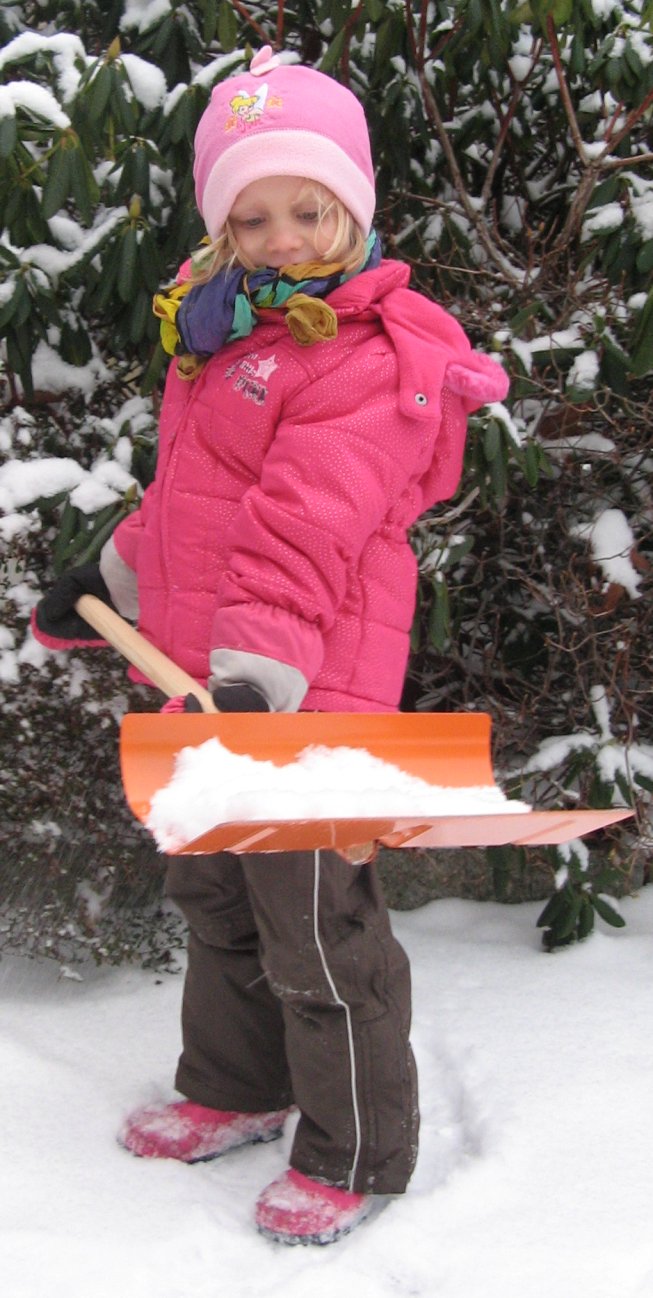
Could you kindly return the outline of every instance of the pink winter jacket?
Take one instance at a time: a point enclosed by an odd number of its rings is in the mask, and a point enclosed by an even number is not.
[[[378,269],[362,273],[328,296],[339,322],[338,338],[302,348],[293,340],[280,313],[269,312],[249,337],[229,344],[211,358],[195,382],[182,382],[171,365],[162,409],[158,471],[138,510],[121,523],[112,538],[120,560],[137,573],[141,632],[202,683],[224,656],[232,677],[260,685],[260,667],[270,660],[294,669],[302,685],[298,701],[303,709],[393,711],[397,707],[403,685],[416,592],[416,562],[405,532],[423,512],[455,492],[460,478],[468,412],[505,395],[508,381],[500,365],[473,350],[455,319],[408,287],[409,269],[401,263],[385,260]]]

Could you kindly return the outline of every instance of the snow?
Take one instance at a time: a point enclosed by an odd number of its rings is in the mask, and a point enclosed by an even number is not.
[[[14,106],[23,108],[33,115],[50,122],[54,126],[64,130],[68,129],[71,125],[69,117],[63,112],[53,94],[46,88],[25,80],[18,80],[9,84],[6,89]],[[8,115],[5,107],[4,116]],[[5,96],[4,105],[8,101]]]
[[[572,531],[576,535],[589,541],[593,559],[603,572],[606,582],[618,584],[626,590],[632,599],[640,598],[641,576],[632,565],[631,556],[635,546],[635,539],[628,520],[620,509],[605,509],[592,522],[576,526]]]
[[[581,730],[574,733],[545,738],[527,761],[512,775],[527,775],[539,772],[552,771],[564,765],[575,752],[590,751],[599,774],[608,785],[614,785],[618,777],[624,787],[632,787],[633,778],[639,774],[649,780],[653,778],[653,745],[642,741],[636,742],[629,736],[613,732],[610,714],[610,701],[604,686],[596,684],[590,688],[590,698],[596,725],[594,730]]]
[[[503,403],[497,402],[493,403],[488,403],[486,408],[489,417],[493,418],[501,424],[512,441],[517,448],[521,448],[524,440],[523,435],[517,423],[508,409]]]
[[[413,1042],[420,1076],[422,1127],[418,1166],[407,1193],[330,1248],[285,1248],[259,1238],[251,1223],[257,1194],[287,1166],[294,1118],[278,1143],[249,1147],[194,1167],[134,1159],[117,1146],[114,1134],[131,1107],[172,1096],[171,1079],[179,1047],[180,978],[127,969],[61,969],[12,957],[2,963],[3,1188],[0,1194],[0,1264],[5,1292],[15,1298],[188,1298],[307,1298],[550,1298],[647,1298],[653,1291],[653,1254],[649,1194],[653,1126],[648,1119],[653,1058],[650,1000],[653,888],[622,902],[626,930],[599,929],[587,942],[554,955],[542,954],[534,925],[541,906],[442,901],[393,917],[394,930],[411,958],[414,988]]]
[[[125,53],[122,57],[122,62],[132,90],[137,100],[148,110],[152,110],[164,104],[167,93],[167,87],[164,74],[158,67],[133,54]]]
[[[40,53],[46,56],[51,56],[60,94],[65,103],[73,99],[78,86],[81,74],[77,65],[82,66],[86,60],[86,54],[81,39],[74,34],[59,32],[49,36],[25,31],[7,43],[0,52],[0,71],[15,62],[19,62]],[[56,124],[60,124],[55,113],[51,119]],[[36,89],[31,82],[22,82],[23,86],[31,85]],[[10,84],[7,88],[11,91],[17,83]],[[39,115],[50,117],[50,112]]]
[[[611,202],[589,212],[584,221],[583,236],[588,237],[599,232],[609,231],[617,228],[624,222],[624,210],[619,202]]]
[[[84,477],[84,469],[71,459],[59,457],[48,457],[27,462],[11,461],[0,467],[0,508],[9,512],[40,497],[52,497],[77,485]]]
[[[54,280],[71,269],[85,257],[89,256],[110,234],[113,229],[128,217],[127,207],[119,206],[106,213],[100,209],[98,222],[90,231],[77,230],[77,240],[71,244],[71,222],[66,225],[66,242],[69,246],[63,251],[48,244],[34,244],[29,247],[25,259],[30,266],[36,266]],[[61,227],[52,223],[61,221],[61,213],[51,221],[51,228],[54,232]],[[18,254],[21,250],[11,249]]]
[[[84,366],[76,366],[64,361],[56,350],[42,340],[38,344],[32,357],[32,377],[35,388],[54,394],[64,394],[72,389],[82,391],[90,401],[99,382],[109,377],[109,369],[97,354]]]
[[[13,518],[13,511],[40,498],[48,499],[56,496],[61,492],[71,492],[70,501],[84,513],[91,514],[118,500],[130,488],[135,487],[135,480],[119,462],[100,458],[91,470],[86,470],[74,460],[66,457],[45,457],[27,461],[9,461],[0,467],[0,509]],[[78,375],[84,371],[74,370]]]
[[[526,804],[506,798],[498,787],[442,787],[414,777],[389,762],[376,758],[363,749],[314,745],[303,750],[295,760],[280,766],[229,750],[215,737],[197,746],[181,749],[171,781],[156,791],[147,824],[162,851],[175,852],[216,825],[242,821],[252,821],[339,818],[454,815],[471,816],[496,811],[519,814],[531,810]]]
[[[591,8],[596,17],[600,19],[607,19],[613,11],[619,5],[619,0],[591,0]]]
[[[140,32],[145,32],[172,11],[170,0],[126,0],[120,22],[121,29],[126,30],[134,27]]]
[[[533,67],[533,59],[529,55],[519,54],[515,54],[508,59],[508,65],[515,81],[520,82],[526,80]]]
[[[593,390],[599,371],[599,356],[594,350],[586,350],[577,356],[571,366],[567,378],[567,388],[590,392]]]
[[[633,197],[631,205],[633,217],[638,227],[643,239],[653,239],[653,193],[642,196],[637,196]]]

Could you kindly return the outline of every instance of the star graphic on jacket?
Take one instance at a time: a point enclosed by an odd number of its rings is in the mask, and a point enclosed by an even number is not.
[[[263,381],[267,381],[275,370],[279,367],[274,354],[266,359],[262,359],[258,361],[258,366],[256,372],[255,377],[263,379]]]

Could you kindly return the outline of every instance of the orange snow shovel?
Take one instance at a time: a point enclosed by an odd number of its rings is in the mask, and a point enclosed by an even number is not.
[[[216,737],[230,751],[281,766],[293,762],[308,746],[361,749],[438,789],[496,789],[490,754],[490,716],[480,713],[217,713],[211,695],[98,599],[85,594],[75,604],[80,615],[169,697],[194,693],[205,711],[201,714],[127,714],[121,724],[121,768],[126,798],[135,816],[147,825],[153,795],[170,782],[179,752]],[[221,823],[175,850],[182,854],[204,854],[226,850],[237,853],[329,849],[347,852],[375,842],[387,847],[421,848],[518,844],[560,844],[633,815],[629,809],[540,811],[493,811],[476,814],[406,816],[390,805],[386,816],[365,817],[364,806],[356,817],[309,819],[271,819]]]

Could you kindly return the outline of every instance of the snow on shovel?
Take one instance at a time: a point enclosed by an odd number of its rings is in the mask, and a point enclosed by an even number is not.
[[[629,809],[538,811],[521,802],[507,799],[495,781],[490,756],[491,717],[482,713],[217,713],[210,694],[102,602],[86,594],[75,605],[81,616],[168,697],[194,693],[204,710],[201,714],[127,714],[121,724],[121,763],[124,791],[133,813],[149,829],[162,851],[187,854],[333,849],[354,857],[367,855],[373,842],[388,847],[444,847],[563,843],[633,815]]]

